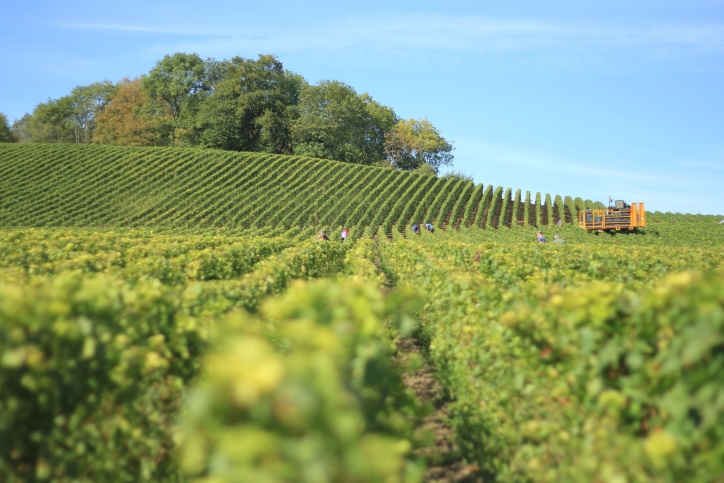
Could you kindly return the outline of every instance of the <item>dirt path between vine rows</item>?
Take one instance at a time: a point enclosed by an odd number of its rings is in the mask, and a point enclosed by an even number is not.
[[[450,483],[470,483],[483,481],[476,466],[467,464],[460,456],[455,442],[455,434],[447,422],[448,417],[447,402],[445,398],[443,389],[435,378],[433,368],[425,361],[418,370],[414,372],[402,371],[402,379],[406,387],[412,389],[420,401],[427,401],[432,404],[433,410],[424,420],[420,430],[430,432],[434,438],[430,445],[417,450],[418,454],[424,457],[427,462],[427,470],[423,478],[423,482]],[[397,363],[404,367],[405,361],[412,356],[419,356],[424,361],[419,347],[413,338],[400,338],[397,343]]]
[[[476,483],[484,481],[477,467],[466,463],[460,455],[455,442],[455,433],[448,423],[447,401],[442,387],[434,376],[434,368],[426,360],[416,340],[411,337],[400,337],[397,341],[397,353],[394,361],[400,367],[407,367],[406,360],[411,357],[418,357],[423,362],[417,371],[401,370],[401,377],[405,386],[413,391],[419,400],[429,402],[433,408],[423,421],[419,431],[430,433],[433,437],[430,445],[417,449],[416,453],[425,459],[427,466],[423,481],[427,483]],[[393,289],[382,267],[378,252],[374,262],[378,272],[385,280],[382,289],[384,294]]]

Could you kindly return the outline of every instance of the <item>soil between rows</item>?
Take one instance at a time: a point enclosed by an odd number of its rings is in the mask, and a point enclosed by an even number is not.
[[[425,458],[427,464],[427,468],[423,481],[433,483],[470,483],[483,481],[477,467],[466,463],[459,453],[455,440],[454,431],[448,423],[449,412],[447,406],[448,402],[441,386],[434,376],[434,370],[421,354],[421,349],[414,339],[409,337],[400,337],[397,342],[397,363],[404,368],[406,360],[413,356],[419,356],[423,362],[416,372],[402,371],[401,375],[404,385],[413,391],[419,400],[429,402],[434,409],[424,419],[418,431],[425,432],[432,436],[432,443],[428,446],[416,450],[419,455]]]

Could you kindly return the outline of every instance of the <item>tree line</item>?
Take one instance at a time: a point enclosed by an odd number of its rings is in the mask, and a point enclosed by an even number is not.
[[[201,59],[197,54],[177,53],[160,59],[149,73],[134,79],[126,78],[115,84],[108,80],[74,88],[69,95],[40,104],[33,111],[9,125],[7,118],[0,112],[0,142],[61,143],[91,143],[140,146],[184,146],[317,157],[367,165],[389,166],[404,170],[426,170],[438,173],[441,167],[452,164],[452,146],[427,119],[401,119],[392,109],[377,102],[367,93],[359,94],[350,86],[338,81],[325,80],[311,85],[302,76],[286,70],[275,55],[259,55],[257,59],[235,57],[230,60]]]

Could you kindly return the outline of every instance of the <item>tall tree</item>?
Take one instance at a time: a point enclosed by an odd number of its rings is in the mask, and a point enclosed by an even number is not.
[[[13,134],[19,142],[24,143],[32,142],[30,128],[30,124],[32,121],[32,115],[26,113],[23,117],[19,119],[15,119],[12,125],[12,130]]]
[[[203,146],[232,150],[291,154],[290,124],[295,115],[303,79],[299,76],[284,70],[282,63],[274,55],[259,55],[257,60],[236,57],[221,67],[216,67],[215,71],[219,73],[220,78],[214,87],[212,94],[205,99],[200,109],[197,125],[202,132],[201,141]]]
[[[365,93],[359,96],[365,106],[365,112],[369,122],[366,127],[364,134],[366,138],[365,159],[370,160],[364,164],[377,163],[386,159],[385,146],[385,140],[388,133],[392,131],[399,119],[393,109],[377,103],[369,94]]]
[[[157,109],[157,114],[161,116],[170,115],[169,121],[171,133],[171,143],[176,144],[179,137],[185,142],[192,135],[190,131],[195,123],[195,115],[202,98],[201,93],[209,89],[206,80],[206,67],[204,61],[196,54],[177,53],[172,56],[166,55],[142,80],[143,88],[147,91],[155,106],[148,106]]]
[[[75,125],[73,120],[74,112],[74,104],[73,100],[69,95],[56,100],[50,100],[46,103],[39,104],[34,110],[27,124],[27,133],[30,141],[37,143],[74,143],[76,139]]]
[[[114,86],[110,81],[106,80],[105,81],[94,83],[87,86],[78,86],[73,89],[70,96],[73,102],[73,116],[76,138],[76,143],[90,143],[92,131],[95,127],[95,121],[98,115],[102,113],[114,90]]]
[[[3,113],[0,113],[0,142],[6,142],[4,143],[13,142],[17,142],[18,140],[15,136],[9,124],[7,116]]]
[[[372,164],[384,158],[384,137],[386,132],[393,127],[396,120],[394,111],[377,103],[368,94],[358,95],[352,87],[337,81],[323,81],[315,85],[305,85],[300,98],[298,119],[293,124],[294,154],[326,158],[361,164]]]
[[[105,109],[95,119],[96,126],[92,139],[94,143],[139,146],[155,146],[168,145],[170,141],[170,114],[159,115],[147,109],[150,99],[142,87],[140,77],[132,80],[125,78],[116,85],[114,93]]]
[[[441,136],[437,129],[426,119],[421,120],[410,119],[399,121],[387,138],[385,144],[385,151],[391,164],[400,169],[411,171],[416,169],[424,163],[428,164],[437,174],[442,166],[451,165],[453,157],[451,153],[453,146]]]

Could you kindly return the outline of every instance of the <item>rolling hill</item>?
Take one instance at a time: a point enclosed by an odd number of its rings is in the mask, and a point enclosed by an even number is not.
[[[439,228],[538,226],[552,225],[559,219],[568,225],[576,219],[577,210],[592,206],[592,202],[565,196],[515,191],[511,188],[479,185],[464,180],[439,178],[389,169],[356,165],[312,158],[207,150],[79,145],[39,145],[1,144],[0,149],[0,226],[152,226],[172,228],[211,228],[238,230],[266,227],[370,227],[373,235],[380,228],[389,235],[394,227],[403,232],[413,222],[431,222]]]

